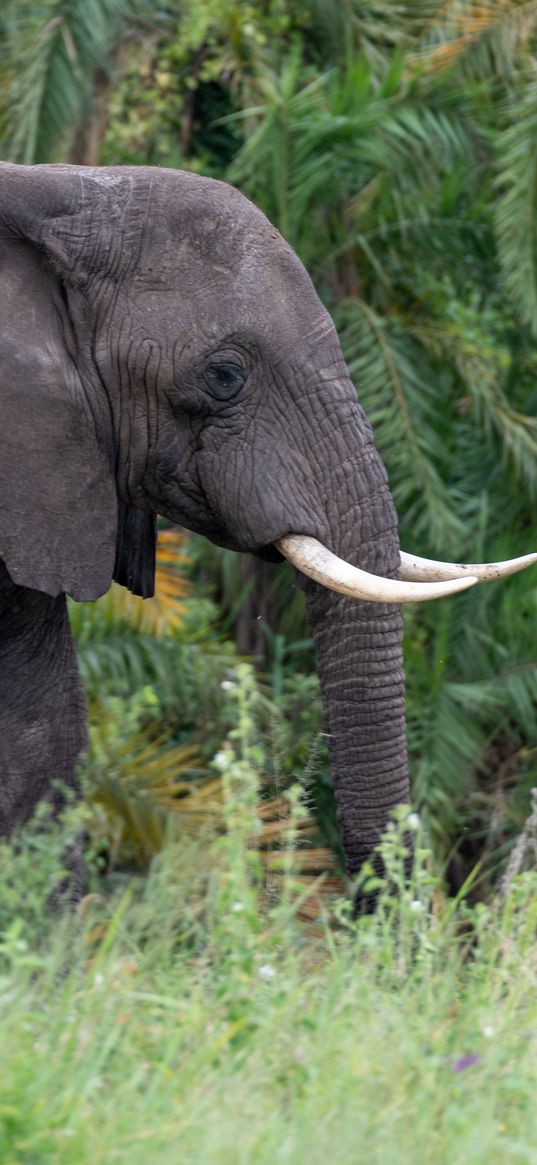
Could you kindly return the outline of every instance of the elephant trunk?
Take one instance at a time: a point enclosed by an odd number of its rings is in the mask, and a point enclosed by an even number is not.
[[[308,614],[313,632],[330,749],[338,819],[349,873],[355,875],[378,841],[393,807],[409,800],[409,790],[405,735],[404,690],[401,643],[402,622],[399,610],[391,606],[352,600],[324,590],[318,584],[307,582],[306,589]]]
[[[342,595],[312,580],[299,577],[306,594],[308,616],[313,634],[330,748],[338,819],[349,873],[356,874],[380,838],[394,807],[409,800],[409,788],[405,730],[402,619],[398,604],[364,601]],[[400,563],[397,521],[382,462],[370,440],[340,467],[326,493],[328,518],[331,532],[329,549],[351,564],[386,579],[397,577]]]

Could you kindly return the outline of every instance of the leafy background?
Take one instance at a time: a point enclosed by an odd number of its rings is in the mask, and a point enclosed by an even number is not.
[[[5,0],[0,13],[0,134],[3,157],[15,161],[169,165],[226,177],[260,205],[301,256],[338,327],[343,349],[388,470],[407,551],[469,561],[508,558],[537,547],[537,358],[535,347],[537,328],[537,4],[528,0],[425,0],[396,3],[388,0],[172,0],[159,6],[137,0]],[[94,606],[73,606],[72,619],[91,712],[91,748],[86,775],[94,857],[107,868],[144,863],[162,846],[170,822],[207,822],[217,811],[219,774],[212,761],[225,747],[236,713],[227,695],[240,656],[256,663],[256,719],[263,749],[263,797],[299,779],[307,785],[309,805],[327,844],[336,844],[327,760],[312,653],[302,607],[289,573],[164,529],[161,538],[158,598],[145,606],[116,589]],[[537,589],[534,570],[406,613],[407,702],[413,798],[433,838],[436,860],[455,889],[479,860],[478,892],[486,894],[501,873],[528,811],[530,790],[537,782]]]

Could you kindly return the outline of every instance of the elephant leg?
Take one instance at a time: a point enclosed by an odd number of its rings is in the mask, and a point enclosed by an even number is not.
[[[76,761],[86,744],[85,705],[68,618],[65,595],[54,597],[14,584],[4,565],[0,562],[0,835],[7,835],[30,817],[40,799],[47,798],[57,813],[62,809],[67,791],[77,794]]]

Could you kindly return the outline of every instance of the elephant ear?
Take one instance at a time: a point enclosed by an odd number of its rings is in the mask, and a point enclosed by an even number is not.
[[[80,352],[73,321],[76,315],[91,336],[94,280],[102,297],[108,276],[110,219],[110,187],[91,177],[95,172],[68,167],[0,165],[0,555],[15,583],[53,595],[65,592],[80,600],[92,600],[106,592],[114,575],[137,593],[151,594],[154,562],[154,517],[118,503],[115,474],[116,456],[110,402],[88,355]]]

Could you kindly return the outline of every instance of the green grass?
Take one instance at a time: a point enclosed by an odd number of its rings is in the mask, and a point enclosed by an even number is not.
[[[474,911],[472,936],[436,915],[396,909],[386,900],[379,916],[312,940],[290,916],[250,916],[249,906],[220,913],[217,900],[224,894],[230,865],[218,850],[209,873],[211,845],[201,854],[186,844],[183,854],[173,846],[155,863],[149,878],[117,898],[84,902],[82,917],[49,919],[48,933],[35,942],[22,914],[5,929],[1,948],[2,1064],[0,1159],[4,1165],[106,1165],[110,1162],[230,1164],[406,1162],[530,1162],[537,1161],[535,1101],[537,1082],[536,879],[528,874],[515,884],[505,905]],[[201,899],[199,869],[204,869],[205,897]]]
[[[101,880],[74,913],[54,911],[48,903],[61,869],[65,830],[42,823],[0,850],[0,998],[1,1020],[0,1155],[1,1165],[174,1165],[371,1165],[444,1165],[537,1162],[535,1097],[537,1086],[537,874],[528,871],[513,878],[507,893],[487,905],[448,901],[430,870],[431,860],[416,822],[402,811],[382,843],[388,881],[375,916],[352,921],[346,902],[336,903],[313,931],[298,921],[292,859],[293,823],[282,860],[289,870],[282,895],[270,893],[256,849],[257,746],[250,711],[251,682],[245,669],[237,680],[237,729],[217,762],[223,772],[227,834],[170,839],[145,876],[118,875]],[[410,886],[403,884],[404,833],[414,827],[417,857]]]

